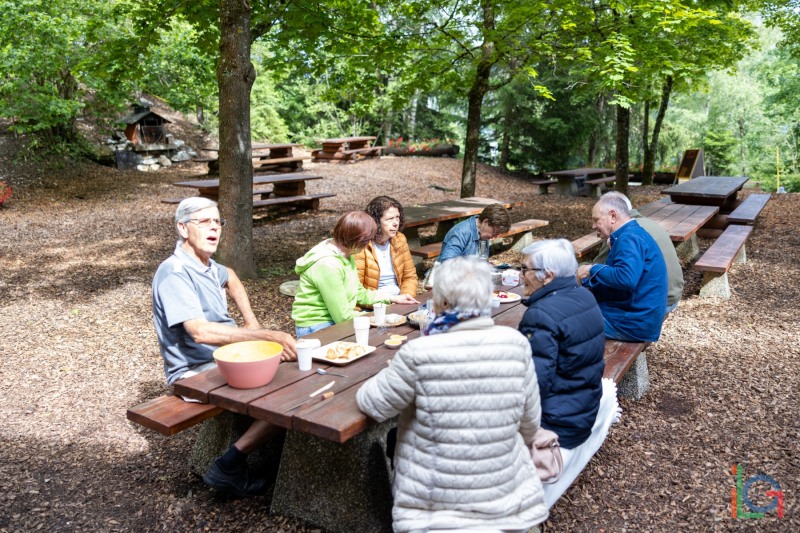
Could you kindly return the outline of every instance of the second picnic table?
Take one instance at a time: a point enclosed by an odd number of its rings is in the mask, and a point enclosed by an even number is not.
[[[322,148],[318,149],[312,151],[312,162],[341,163],[353,163],[365,158],[380,157],[383,146],[372,146],[371,143],[378,138],[374,136],[361,136],[359,137],[348,137],[327,139],[321,140]]]
[[[669,195],[672,202],[683,204],[698,205],[718,205],[724,211],[731,211],[736,205],[737,195],[749,178],[741,176],[734,177],[720,176],[701,176],[662,190],[662,194]]]
[[[261,207],[267,207],[273,205],[290,204],[311,209],[318,209],[320,198],[333,197],[334,193],[325,193],[307,194],[305,187],[305,181],[322,179],[322,176],[297,173],[287,174],[259,175],[253,175],[253,185],[272,185],[272,189],[253,189],[253,204],[254,208]],[[199,180],[177,182],[173,184],[178,187],[197,188],[200,196],[219,201],[219,179],[205,179]]]
[[[564,195],[576,195],[582,189],[584,181],[594,176],[602,177],[615,174],[615,169],[601,168],[581,168],[576,169],[546,172],[544,174],[550,177],[554,177],[558,180],[557,189],[558,193]]]
[[[254,170],[293,171],[297,171],[301,169],[303,160],[311,159],[309,156],[293,156],[293,148],[298,145],[294,143],[266,144],[261,143],[254,143],[251,145],[252,153],[252,158]],[[209,166],[209,173],[215,175],[219,173],[219,162],[217,158],[212,157],[210,158],[200,158],[194,160],[200,162],[207,162]],[[218,152],[219,146],[208,146],[201,149],[205,151]]]

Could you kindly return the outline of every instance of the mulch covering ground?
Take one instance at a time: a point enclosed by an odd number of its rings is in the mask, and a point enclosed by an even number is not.
[[[167,392],[152,321],[150,283],[156,268],[174,249],[173,207],[158,203],[158,199],[186,194],[170,183],[204,172],[200,164],[154,173],[122,172],[92,165],[67,164],[44,172],[11,165],[9,152],[0,150],[0,174],[16,185],[12,199],[0,211],[0,387],[0,531],[315,531],[314,526],[268,513],[270,494],[239,501],[217,496],[188,471],[186,458],[196,434],[192,429],[169,439],[127,422],[126,408]],[[623,416],[600,451],[552,512],[545,531],[800,530],[800,455],[798,449],[800,370],[800,274],[796,220],[800,207],[800,194],[776,195],[763,212],[747,245],[748,262],[731,269],[732,298],[727,301],[699,300],[700,274],[687,267],[683,302],[666,322],[661,340],[647,351],[652,389],[640,402],[622,400]],[[408,205],[458,197],[461,162],[451,159],[387,158],[346,166],[306,165],[326,178],[307,184],[311,192],[336,192],[336,198],[323,200],[321,211],[256,221],[254,230],[255,256],[264,277],[245,282],[261,326],[292,332],[291,299],[278,293],[279,284],[293,278],[293,261],[327,234],[342,211],[362,207],[375,195],[388,194]],[[481,166],[477,186],[478,195],[525,200],[526,207],[512,210],[513,221],[532,217],[550,220],[550,226],[535,231],[537,236],[576,238],[589,233],[592,198],[542,195],[523,179]],[[730,466],[743,464],[746,477],[759,473],[770,475],[783,490],[784,518],[778,519],[774,510],[761,519],[734,519],[731,515],[731,491],[736,485]],[[635,206],[660,198],[660,187],[632,187]],[[748,496],[758,505],[769,504],[766,483],[754,484]],[[508,251],[497,259],[512,262],[519,258]]]

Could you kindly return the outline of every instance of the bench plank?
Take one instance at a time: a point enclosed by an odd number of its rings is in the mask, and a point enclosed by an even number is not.
[[[145,402],[127,410],[127,418],[131,421],[168,436],[173,435],[221,413],[223,409],[214,405],[197,403],[187,402],[176,396],[163,396]]]
[[[283,204],[287,204],[317,201],[322,198],[335,197],[336,193],[319,193],[315,194],[311,194],[294,196],[275,197],[262,200],[253,200],[253,208],[259,208]]]
[[[753,230],[753,226],[737,225],[730,225],[706,251],[703,255],[693,266],[696,270],[721,273],[726,273],[748,237]]]
[[[575,254],[578,259],[582,258],[597,249],[602,244],[602,239],[596,236],[596,233],[591,233],[572,241],[572,244],[575,250]]]
[[[771,198],[771,194],[751,194],[732,212],[728,216],[728,222],[736,224],[753,224],[755,220]]]
[[[603,377],[611,379],[616,383],[619,384],[636,359],[646,348],[651,343],[646,343],[626,342],[614,340],[607,340],[604,354],[605,366]]]
[[[530,182],[535,185],[539,186],[539,193],[543,195],[549,194],[549,186],[559,183],[555,180],[543,179],[545,180],[538,180]]]
[[[614,182],[616,179],[613,175],[612,177],[606,177],[587,180],[586,179],[584,183],[589,184],[598,185],[606,183]]]

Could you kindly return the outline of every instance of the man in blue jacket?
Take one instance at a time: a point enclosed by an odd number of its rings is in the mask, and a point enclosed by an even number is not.
[[[582,284],[591,290],[597,300],[603,316],[606,338],[637,342],[655,342],[659,337],[667,303],[668,281],[666,265],[662,254],[656,242],[635,220],[631,219],[627,205],[620,197],[604,195],[595,205],[592,213],[593,227],[599,237],[607,240],[610,250],[605,264],[585,265],[579,267],[577,275]]]

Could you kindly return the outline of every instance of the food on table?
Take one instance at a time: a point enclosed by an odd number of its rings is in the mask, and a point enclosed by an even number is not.
[[[394,334],[390,336],[391,341],[392,340],[403,341],[407,340],[407,336],[403,335]]]
[[[388,348],[395,349],[399,348],[402,345],[403,341],[401,340],[393,339],[389,338],[391,339],[387,339],[384,343]]]
[[[502,301],[503,300],[512,301],[520,298],[517,294],[504,291],[494,291],[493,294],[494,297]]]
[[[347,361],[363,355],[366,353],[366,347],[357,343],[345,342],[341,341],[334,344],[327,351],[325,358],[332,361]]]

